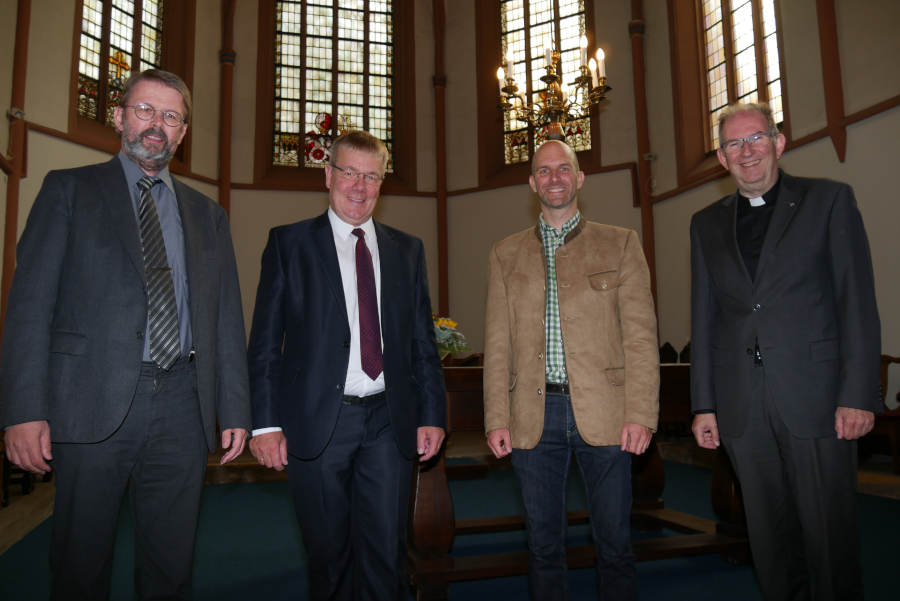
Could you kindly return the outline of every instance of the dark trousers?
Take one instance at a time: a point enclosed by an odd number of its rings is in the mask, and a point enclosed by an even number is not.
[[[859,601],[863,600],[856,495],[857,473],[856,441],[837,440],[836,435],[824,438],[803,439],[792,436],[781,419],[766,387],[764,366],[754,369],[753,392],[747,427],[741,437],[722,439],[741,484],[753,559],[763,596],[768,601]]]
[[[363,600],[384,601],[408,599],[408,585],[406,573],[406,526],[411,479],[412,460],[401,455],[392,432],[388,407],[383,398],[377,402],[359,405],[343,404],[331,440],[321,455],[309,461],[289,456],[287,470],[308,559],[311,600],[317,601],[332,600],[351,601]]]
[[[190,599],[193,549],[207,454],[195,385],[194,365],[180,359],[167,373],[152,365],[144,364],[130,410],[120,428],[106,440],[94,444],[53,443],[56,494],[53,521],[51,560],[53,576],[52,599],[60,601],[104,600],[109,598],[111,571],[118,513],[128,488],[135,519],[135,588],[141,600]]]
[[[631,457],[618,446],[589,446],[578,434],[568,395],[547,394],[545,401],[544,429],[539,444],[532,450],[513,449],[512,462],[523,496],[530,556],[529,569],[529,590],[532,601],[568,600],[567,566],[565,553],[567,521],[566,487],[573,449],[585,484],[593,539],[595,544],[598,597],[601,601],[637,601],[637,584],[635,562],[630,539],[631,485]]]

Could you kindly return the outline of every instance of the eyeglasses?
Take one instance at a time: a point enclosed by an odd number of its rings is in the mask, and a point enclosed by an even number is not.
[[[180,126],[186,122],[185,118],[178,112],[170,110],[158,110],[146,103],[139,103],[134,105],[123,105],[123,108],[129,108],[133,109],[135,116],[141,120],[146,121],[151,121],[158,112],[161,116],[162,120],[167,126],[174,127]]]
[[[735,154],[741,151],[745,142],[750,147],[765,139],[771,138],[774,134],[771,132],[758,132],[745,137],[727,140],[721,146],[722,150],[728,154]]]
[[[343,168],[336,165],[330,165],[339,172],[342,178],[348,181],[356,182],[361,179],[368,185],[375,185],[380,183],[385,178],[381,175],[373,173],[364,173],[356,171],[351,168]]]

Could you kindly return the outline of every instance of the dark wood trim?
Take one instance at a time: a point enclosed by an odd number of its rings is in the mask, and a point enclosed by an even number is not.
[[[392,89],[393,113],[393,144],[392,149],[393,173],[388,173],[382,186],[382,194],[405,194],[416,191],[417,180],[415,70],[414,2],[393,2],[393,85]],[[253,183],[263,189],[318,191],[325,190],[322,169],[272,165],[272,133],[274,129],[274,60],[275,2],[259,2],[258,21],[257,86]]]
[[[844,163],[846,151],[846,129],[844,125],[844,110],[843,87],[834,0],[816,0],[816,7],[820,44],[820,49],[825,97],[827,127],[839,161]]]
[[[8,174],[12,173],[13,167],[10,161],[6,157],[6,156],[0,153],[0,169],[3,173]]]
[[[120,147],[117,147],[111,151],[101,148],[97,148],[91,144],[85,143],[84,138],[30,121],[26,121],[26,126],[29,131],[34,131],[72,143],[106,152],[111,155],[119,153]],[[206,183],[214,186],[218,185],[219,180],[214,178],[195,173],[187,169],[181,164],[174,161],[174,158],[169,165],[170,172],[177,175]]]
[[[9,163],[11,168],[8,172],[3,247],[3,267],[0,279],[0,301],[2,308],[0,315],[0,339],[2,339],[3,325],[5,321],[5,313],[15,265],[15,254],[17,238],[20,182],[24,172],[26,145],[26,125],[23,117],[11,118],[9,128]],[[18,0],[16,20],[10,110],[24,110],[27,73],[27,59],[30,28],[31,0]]]
[[[658,307],[655,262],[655,228],[651,194],[651,175],[649,123],[645,74],[643,2],[642,0],[632,0],[631,5],[632,13],[629,28],[631,43],[636,130],[638,152],[637,173],[637,188],[641,214],[642,244],[650,275],[651,290],[655,305]]]
[[[218,202],[230,217],[231,165],[232,153],[233,87],[236,53],[234,49],[234,34],[235,0],[222,0],[222,43],[219,55],[221,76],[220,87],[219,134],[218,171]]]
[[[432,0],[434,45],[434,77],[433,77],[435,113],[436,199],[438,255],[438,314],[449,315],[449,275],[447,178],[446,85],[447,79],[445,65],[446,23],[446,7],[445,0]]]

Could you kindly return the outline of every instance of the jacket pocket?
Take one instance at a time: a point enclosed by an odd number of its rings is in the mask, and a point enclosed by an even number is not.
[[[81,355],[85,353],[87,346],[87,337],[80,333],[59,330],[51,332],[49,349],[51,353],[57,353],[73,355]]]
[[[838,339],[833,338],[816,341],[811,341],[809,344],[810,359],[815,362],[824,361],[835,360],[839,358],[839,352],[840,352]]]
[[[605,372],[607,380],[610,384],[617,387],[624,386],[625,382],[625,367],[619,367],[617,368],[607,368]]]
[[[618,286],[618,274],[617,270],[608,271],[591,274],[588,277],[591,288],[598,291],[605,291],[613,289]]]

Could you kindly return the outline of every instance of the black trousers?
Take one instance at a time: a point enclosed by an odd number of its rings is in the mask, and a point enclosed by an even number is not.
[[[60,601],[104,600],[109,598],[111,572],[118,514],[125,494],[129,490],[135,521],[135,583],[138,599],[190,599],[194,541],[207,455],[195,384],[195,365],[180,359],[167,373],[153,365],[144,364],[130,410],[120,428],[106,440],[91,444],[53,444],[56,493],[53,523],[51,562],[53,576],[52,599]]]
[[[779,415],[766,386],[765,367],[754,368],[753,392],[747,427],[742,436],[735,438],[721,437],[740,481],[746,513],[752,554],[761,590],[766,601],[863,601],[856,494],[857,474],[857,449],[855,441],[838,440],[836,436],[808,439],[797,438],[790,433]]]
[[[322,454],[314,459],[304,460],[294,456],[289,456],[287,469],[296,511],[308,557],[310,597],[313,601],[388,601],[407,600],[409,595],[406,571],[406,526],[413,461],[399,452],[391,427],[388,407],[383,398],[378,402],[359,405],[343,404],[331,439]]]

